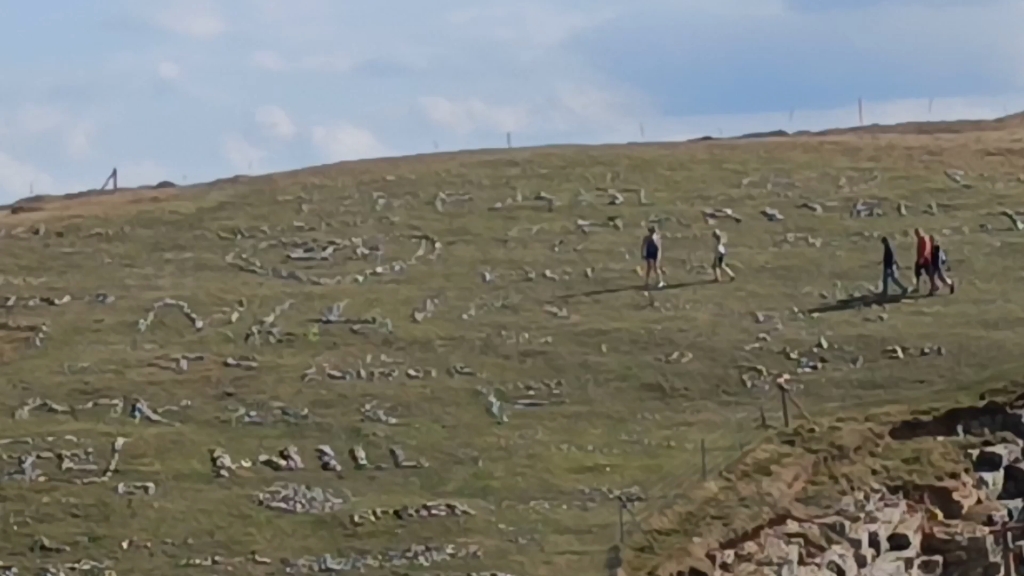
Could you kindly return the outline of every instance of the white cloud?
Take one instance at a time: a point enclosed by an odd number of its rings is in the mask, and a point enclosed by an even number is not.
[[[139,162],[129,162],[123,163],[118,166],[118,185],[125,188],[152,185],[164,180],[169,180],[168,171],[161,165],[151,160],[146,160]]]
[[[159,63],[157,68],[158,74],[162,79],[169,80],[177,79],[181,73],[181,69],[179,65],[170,61],[163,61]]]
[[[280,72],[290,70],[297,70],[327,72],[345,72],[351,70],[359,63],[359,59],[343,53],[335,53],[313,54],[290,60],[275,51],[261,50],[253,53],[250,57],[250,63],[255,67],[269,71]]]
[[[530,3],[477,7],[454,12],[448,15],[448,21],[464,32],[492,40],[499,40],[531,48],[549,48],[561,44],[579,32],[614,18],[615,12],[607,9],[590,7],[585,11],[564,10],[547,3]]]
[[[37,194],[54,193],[54,182],[52,177],[31,165],[20,161],[5,153],[0,150],[0,201],[10,202],[22,197],[26,197],[31,193]]]
[[[644,95],[630,90],[600,88],[583,84],[566,84],[557,88],[552,102],[545,106],[550,124],[567,129],[576,129],[582,127],[601,130],[620,129],[625,125],[632,125],[643,119],[658,115],[656,109]]]
[[[227,134],[222,141],[222,152],[224,156],[235,170],[241,172],[252,172],[260,170],[260,164],[267,155],[266,151],[256,147],[251,144],[243,137],[237,134]]]
[[[37,104],[25,104],[5,124],[4,136],[23,142],[31,142],[37,139],[55,137],[72,159],[82,159],[90,154],[92,147],[92,140],[96,130],[94,123],[88,120],[76,118],[61,108]]]
[[[438,126],[455,133],[464,134],[482,130],[502,132],[513,132],[521,130],[528,124],[530,117],[529,111],[522,107],[488,105],[477,99],[468,99],[455,101],[440,97],[421,97],[418,101],[419,107],[429,121]]]
[[[64,137],[65,148],[70,156],[75,159],[81,159],[89,156],[92,150],[92,142],[95,131],[94,125],[89,122],[82,121],[75,124],[69,128]]]
[[[332,162],[387,156],[390,152],[369,130],[342,123],[331,126],[317,126],[312,129],[311,136],[313,144],[325,160]]]
[[[284,140],[290,140],[297,134],[297,129],[294,123],[286,112],[281,108],[277,106],[267,105],[257,109],[255,113],[255,120],[268,134],[276,138]]]
[[[95,178],[95,162],[72,162],[91,153],[108,167],[127,158],[153,158],[196,181],[252,169],[296,168],[322,161],[429,151],[433,139],[447,150],[501,145],[508,130],[515,146],[564,142],[599,143],[638,139],[641,122],[649,140],[785,129],[790,131],[856,124],[857,94],[891,97],[1003,93],[1024,90],[1024,37],[1013,25],[1024,17],[1024,0],[869,0],[861,3],[802,0],[594,0],[582,9],[578,0],[524,0],[516,5],[496,0],[443,0],[437,3],[354,3],[334,0],[166,0],[151,2],[113,1],[98,21],[82,5],[46,30],[31,30],[36,18],[23,17],[31,34],[68,35],[73,24],[89,35],[103,34],[119,49],[94,54],[82,45],[83,65],[72,69],[55,67],[42,53],[27,53],[0,69],[0,77],[11,80],[0,105],[0,147],[22,164],[44,168],[62,186]],[[997,116],[1022,107],[1011,98],[937,100],[929,117],[926,100],[866,101],[867,122]],[[136,38],[137,26],[107,29],[101,22],[125,21],[125,14],[161,33]],[[175,90],[151,92],[162,79],[172,80]],[[348,117],[356,126],[307,119]],[[714,62],[700,56],[714,52]]]
[[[202,39],[206,39],[218,36],[224,33],[227,27],[223,18],[216,6],[211,2],[203,0],[176,0],[172,6],[156,14],[156,24],[172,32],[183,35]]]
[[[299,60],[296,65],[297,68],[316,71],[337,72],[343,72],[348,71],[355,67],[359,60],[343,53],[331,53],[329,54],[319,54],[305,57]]]
[[[64,125],[68,120],[68,114],[61,109],[37,104],[26,104],[16,112],[13,124],[13,130],[17,133],[32,136],[54,131]]]
[[[253,52],[250,59],[252,65],[258,68],[274,71],[282,71],[288,68],[288,62],[280,55],[274,51],[264,50]]]

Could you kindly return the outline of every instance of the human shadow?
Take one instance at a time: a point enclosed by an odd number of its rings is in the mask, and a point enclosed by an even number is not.
[[[807,308],[806,313],[813,314],[820,314],[833,312],[854,310],[875,305],[892,304],[896,304],[908,300],[917,300],[928,297],[923,294],[903,294],[897,293],[888,295],[876,294],[870,294],[851,297],[839,300],[835,302],[808,309]]]
[[[693,287],[717,283],[713,280],[707,279],[688,282],[669,284],[660,288],[656,287],[633,286],[635,285],[595,290],[572,294],[562,295],[555,298],[561,300],[583,297],[589,297],[633,291],[642,292],[656,292]]]

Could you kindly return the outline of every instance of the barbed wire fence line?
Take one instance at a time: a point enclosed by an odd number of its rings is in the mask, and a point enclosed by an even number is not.
[[[792,429],[802,423],[820,424],[843,413],[856,413],[866,417],[872,410],[881,410],[897,406],[913,405],[921,396],[935,391],[913,389],[888,391],[883,395],[866,398],[852,399],[853,394],[859,396],[865,392],[839,393],[838,397],[817,396],[818,403],[814,403],[813,397],[804,397],[788,386],[776,386],[779,401],[769,406],[770,397],[765,397],[758,410],[757,421],[738,420],[739,427],[729,440],[710,441],[703,437],[693,442],[697,464],[687,469],[674,471],[649,482],[641,496],[622,494],[612,502],[618,509],[617,545],[623,546],[633,536],[642,537],[653,550],[657,550],[655,538],[644,529],[646,521],[688,500],[696,489],[703,484],[716,479],[743,459],[751,449],[761,444],[771,435],[781,430]]]
[[[872,118],[872,101],[858,96],[850,107],[819,110],[791,108],[787,111],[767,111],[757,116],[777,118],[777,125],[773,127],[753,127],[740,131],[726,133],[721,126],[711,128],[704,126],[704,136],[730,137],[748,133],[755,134],[766,131],[793,130],[823,130],[862,127],[874,123],[922,122],[934,120],[934,113],[942,113],[942,105],[946,104],[947,113],[952,98],[942,99],[937,102],[935,97],[898,100],[888,102],[880,101],[881,118]],[[606,141],[601,142],[608,144],[635,142],[665,142],[686,139],[671,136],[662,137],[652,134],[651,124],[644,120],[637,120],[633,129],[624,129],[622,133],[634,133],[638,135],[638,140]],[[1010,114],[1014,108],[1005,103],[990,102],[983,108],[974,109],[968,118],[943,117],[944,120],[973,120],[990,119],[1000,115],[995,112],[996,108],[1004,115]],[[517,147],[514,142],[514,131],[506,131],[502,133],[505,148],[511,149]],[[817,116],[822,119],[826,116],[835,120],[827,123],[817,122],[801,126],[799,120]],[[439,150],[438,140],[433,140],[433,151]],[[552,142],[544,142],[525,146],[548,144]],[[915,107],[907,107],[906,103],[913,103]],[[894,112],[892,107],[896,104],[900,104]],[[984,109],[988,114],[977,114]]]

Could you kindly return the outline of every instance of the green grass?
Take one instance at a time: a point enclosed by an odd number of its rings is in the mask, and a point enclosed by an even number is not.
[[[192,407],[165,415],[184,424],[173,428],[107,416],[103,409],[66,416],[41,413],[5,423],[2,437],[75,435],[90,442],[103,459],[114,436],[128,436],[120,473],[108,484],[80,486],[61,483],[50,461],[41,464],[54,481],[37,485],[5,484],[0,492],[0,558],[23,568],[59,561],[113,559],[118,573],[171,574],[181,559],[213,554],[242,557],[253,549],[270,558],[380,550],[420,543],[480,544],[485,559],[430,567],[430,571],[500,570],[520,575],[596,573],[618,534],[618,507],[603,497],[587,510],[581,488],[641,486],[650,499],[638,515],[688,495],[700,473],[699,440],[706,439],[712,473],[760,438],[759,409],[780,424],[778,394],[743,387],[736,365],[750,363],[793,373],[801,402],[815,418],[966,398],[1019,374],[1024,238],[991,213],[998,207],[1019,208],[1023,185],[1015,177],[1024,149],[1014,132],[931,137],[878,136],[496,151],[361,162],[189,187],[174,192],[48,202],[43,212],[0,217],[7,231],[42,220],[49,230],[41,236],[3,238],[0,268],[5,277],[46,277],[39,286],[0,284],[0,294],[75,296],[62,307],[13,308],[10,321],[48,322],[52,332],[41,349],[28,348],[20,335],[3,331],[0,401],[9,414],[33,395],[68,404],[105,396],[142,396],[153,408],[189,400]],[[960,283],[958,294],[888,306],[886,322],[870,322],[879,308],[798,317],[793,311],[826,303],[820,292],[864,290],[880,277],[878,233],[888,234],[906,265],[913,259],[907,231],[919,226],[942,237]],[[384,238],[384,262],[412,257],[422,231],[444,244],[438,260],[422,259],[402,274],[371,278],[364,284],[313,286],[240,272],[223,261],[232,250],[252,254],[264,263],[332,278],[367,268],[341,248],[330,263],[288,263],[280,246],[256,247],[273,238]],[[352,493],[356,509],[448,498],[468,503],[478,516],[351,527],[345,515],[283,515],[254,506],[251,493],[276,481],[295,481]],[[347,367],[380,353],[440,372],[432,381],[300,382],[310,363]],[[494,424],[476,387],[563,378],[567,404],[511,412],[507,425]],[[387,463],[387,446],[401,443],[409,457],[430,460],[426,470],[353,471],[348,459],[343,480],[317,469],[313,448],[325,442],[340,455],[360,442],[374,462]],[[308,470],[287,474],[257,468],[229,479],[213,480],[206,449],[220,445],[237,460],[291,445],[299,446]],[[687,286],[644,295],[634,270],[644,221],[662,217],[668,282]],[[738,282],[706,285],[713,241],[699,209],[728,206],[746,218],[741,225],[723,221]],[[253,408],[274,400],[311,411],[311,423],[235,427],[218,420],[239,404]],[[163,297],[183,299],[204,319],[244,297],[249,307],[233,326],[220,318],[198,333],[175,311],[165,309],[141,335],[135,323]],[[355,335],[345,326],[322,326],[316,342],[303,337],[323,308],[347,299],[346,315],[390,317],[395,332]],[[300,335],[292,342],[253,348],[241,342],[247,327],[290,298],[296,302],[277,324]],[[821,336],[842,347],[823,371],[799,375],[780,347],[808,350]],[[609,205],[600,193],[589,206],[577,202],[578,190],[641,185],[654,205]],[[158,355],[186,352],[210,355],[181,376],[146,366]],[[888,361],[881,351],[890,344],[946,346],[947,356]],[[772,325],[753,322],[754,311],[779,313],[784,328],[759,350],[744,350]],[[401,421],[396,427],[360,421],[359,406],[375,399]],[[117,481],[156,481],[157,495],[129,500],[113,493]],[[538,202],[487,210],[520,190],[526,199],[543,190],[561,202],[551,213]],[[885,217],[849,219],[849,208],[859,197],[884,199]],[[38,556],[28,550],[35,535],[71,546],[71,553]],[[260,368],[250,373],[221,366],[224,356],[258,354]],[[626,228],[576,231],[577,218],[601,222],[620,215]],[[437,213],[432,202],[440,190],[474,197]],[[428,296],[440,299],[433,317],[418,325],[409,316]],[[958,189],[941,174],[946,167],[965,170],[974,189]],[[677,350],[694,354],[690,362],[673,366],[654,359]],[[784,240],[788,232],[823,237],[821,248]],[[801,201],[837,202],[819,216],[796,207]],[[861,190],[838,189],[841,176],[855,187],[878,171],[881,182]],[[485,376],[451,378],[445,371],[459,362]],[[757,212],[768,205],[783,212],[785,221],[768,223]],[[102,290],[118,298],[109,306],[82,300]],[[572,318],[556,319],[542,309],[548,303],[566,307]],[[254,235],[238,242],[216,238],[239,227]],[[131,537],[153,544],[153,551],[118,544]],[[556,283],[539,277],[545,268],[569,277]],[[107,237],[85,237],[94,228],[122,229]],[[327,226],[320,232],[303,232],[295,221]],[[911,203],[908,217],[895,215],[898,199]],[[936,217],[921,213],[930,200],[942,207]],[[374,210],[374,191],[390,199],[382,210]],[[510,334],[527,332],[530,341],[510,345]],[[65,364],[90,363],[88,368],[67,374]],[[524,265],[538,272],[535,282],[524,281]],[[480,281],[484,269],[498,275],[491,285]],[[861,369],[847,366],[857,354],[866,358]]]

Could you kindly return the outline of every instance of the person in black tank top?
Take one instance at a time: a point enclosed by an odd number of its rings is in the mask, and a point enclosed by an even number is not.
[[[665,286],[660,262],[662,249],[661,238],[654,224],[648,226],[648,233],[643,239],[641,247],[642,256],[646,263],[645,283],[643,287],[648,288],[650,283],[651,271],[655,271],[658,279],[658,287],[660,288]]]

